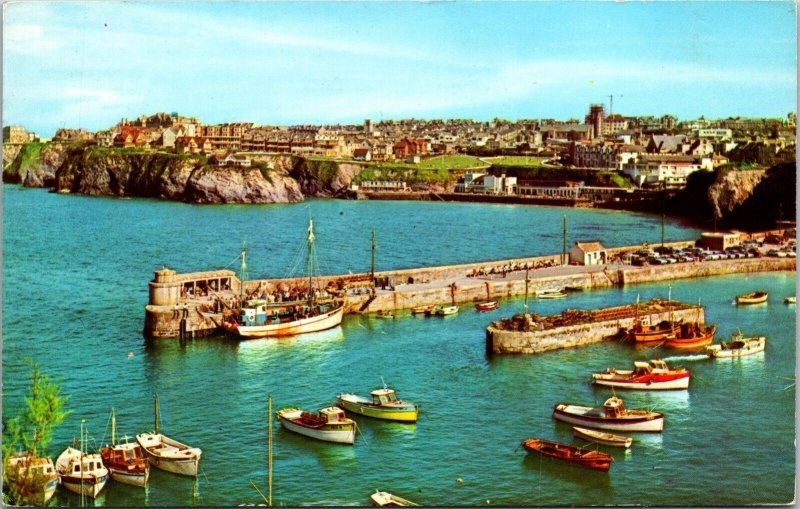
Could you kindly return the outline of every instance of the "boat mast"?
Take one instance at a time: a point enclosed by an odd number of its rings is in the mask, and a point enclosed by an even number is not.
[[[112,446],[116,445],[115,436],[116,427],[115,416],[115,411],[113,407],[112,406],[111,421],[111,440]]]
[[[671,285],[669,285],[668,295],[668,299],[669,317],[670,325],[673,321],[673,317],[671,301]]]
[[[241,258],[240,281],[240,303],[244,302],[245,285],[246,271],[246,255],[247,251],[245,242],[244,240],[241,252]]]
[[[371,259],[371,271],[370,273],[374,283],[375,273],[375,265],[376,243],[376,232],[373,227],[372,234]]]
[[[313,303],[312,278],[313,256],[313,244],[315,237],[313,231],[313,219],[309,218],[307,250],[307,262],[308,284],[308,304],[310,307]]]
[[[272,406],[271,393],[268,397],[268,505],[272,507],[272,421],[273,417],[272,412]]]
[[[159,422],[160,418],[159,413],[159,398],[157,392],[155,394],[155,404],[154,402],[155,410],[154,416],[155,422],[155,434],[159,434]]]
[[[529,270],[526,266],[525,281],[525,291],[524,310],[524,314],[527,315],[528,313],[528,295],[529,279],[528,274],[529,276]]]
[[[79,460],[80,464],[81,484],[81,507],[85,506],[85,494],[84,483],[85,475],[84,450],[84,446],[85,424],[86,420],[82,418],[81,422],[80,435],[80,453]]]
[[[562,261],[562,265],[566,264],[568,260],[567,259],[567,217],[565,214],[563,217],[563,242]]]

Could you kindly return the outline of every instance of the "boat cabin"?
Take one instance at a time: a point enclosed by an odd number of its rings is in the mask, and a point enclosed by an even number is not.
[[[320,415],[325,419],[326,423],[331,424],[339,423],[348,421],[345,414],[344,410],[334,406],[326,408],[320,410]]]
[[[392,389],[378,389],[371,392],[373,400],[373,405],[384,405],[392,403],[396,403],[398,400],[395,391]]]
[[[102,469],[103,467],[102,461],[101,461],[99,456],[95,455],[90,455],[95,457],[83,456],[83,472],[87,473],[91,473]],[[74,458],[71,462],[71,473],[79,474],[82,470],[81,467],[81,463],[78,458]]]
[[[614,396],[605,401],[604,405],[606,417],[614,418],[615,417],[619,417],[624,411],[624,404],[622,400],[618,397]]]

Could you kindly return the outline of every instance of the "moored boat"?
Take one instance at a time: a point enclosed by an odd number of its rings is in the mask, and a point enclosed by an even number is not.
[[[673,338],[668,338],[665,343],[666,347],[677,349],[695,349],[710,344],[713,340],[714,335],[716,331],[716,325],[712,325],[704,326],[698,323],[682,323],[678,332]]]
[[[499,307],[499,303],[496,301],[488,301],[486,302],[476,303],[475,306],[476,310],[482,312],[494,310]]]
[[[536,292],[536,297],[540,299],[559,299],[567,297],[567,293],[561,290],[555,289],[550,289],[546,290],[541,290]]]
[[[198,473],[199,462],[203,451],[199,448],[194,448],[163,435],[159,431],[159,410],[158,395],[155,394],[155,431],[151,433],[144,433],[136,436],[137,443],[141,446],[149,463],[155,467],[176,474],[196,477]]]
[[[354,445],[356,428],[356,423],[345,416],[345,412],[341,408],[335,407],[322,408],[318,413],[312,413],[293,408],[279,410],[276,414],[281,425],[288,430],[312,438],[324,441]]]
[[[372,506],[379,507],[418,507],[419,505],[401,497],[392,494],[387,492],[377,491],[370,496],[370,502]]]
[[[738,305],[759,304],[767,302],[768,296],[767,291],[759,290],[740,295],[736,297],[736,304]]]
[[[437,306],[435,313],[438,316],[447,316],[456,314],[459,310],[459,306]]]
[[[69,447],[60,454],[55,465],[60,477],[61,484],[70,491],[93,498],[97,497],[104,487],[109,477],[109,470],[104,466],[100,455],[95,453],[91,454],[85,454],[80,450]]]
[[[246,301],[242,295],[242,305],[236,316],[223,320],[222,327],[232,333],[246,339],[290,336],[321,331],[340,326],[343,317],[344,302],[340,300],[319,298],[324,292],[314,286],[314,278],[310,268],[315,266],[313,245],[315,238],[313,231],[313,221],[309,219],[307,246],[308,287],[305,291],[305,300],[282,303],[270,303],[262,299]],[[244,279],[244,269],[246,265],[246,252],[244,248],[241,255],[242,265],[242,279]]]
[[[31,452],[25,452],[11,454],[8,459],[6,476],[9,483],[9,492],[14,498],[15,505],[24,505],[31,504],[45,506],[53,496],[59,483],[59,476],[51,459],[44,457],[35,457]],[[20,493],[15,493],[19,487]]]
[[[621,436],[580,427],[572,427],[572,432],[574,436],[585,440],[604,445],[629,448],[634,440],[630,437]]]
[[[603,407],[589,407],[573,405],[566,403],[555,404],[552,416],[554,419],[584,427],[616,431],[636,431],[659,432],[663,431],[663,414],[646,410],[634,409],[626,409],[621,398],[615,396],[605,401]]]
[[[372,400],[352,394],[341,394],[337,396],[337,405],[347,411],[370,417],[387,420],[406,422],[416,422],[418,415],[418,405],[402,401],[397,399],[396,392],[392,389],[385,387],[371,391]]]
[[[788,296],[784,299],[784,303],[789,304],[796,304],[796,296]]]
[[[592,375],[595,384],[618,388],[642,390],[668,390],[687,389],[689,384],[691,374],[688,370],[681,368],[674,369],[669,367],[665,361],[655,359],[648,362],[642,361],[634,361],[634,370],[619,370],[611,368],[601,373],[596,373]]]
[[[731,342],[723,342],[717,345],[711,345],[706,347],[707,354],[712,358],[728,358],[745,356],[759,353],[765,350],[766,337],[753,337],[745,338],[740,332],[732,334]]]
[[[411,313],[413,315],[423,314],[424,315],[429,315],[433,312],[436,307],[433,303],[429,305],[420,306],[412,308]]]
[[[124,443],[116,444],[116,424],[115,413],[112,407],[111,428],[111,444],[102,448],[100,452],[103,463],[109,471],[111,478],[118,482],[141,487],[147,486],[149,477],[149,464],[139,443],[127,443],[127,436]]]
[[[535,453],[542,456],[566,462],[584,468],[605,471],[609,470],[613,459],[610,455],[594,450],[590,450],[540,439],[532,438],[522,442],[522,446],[529,452]]]
[[[637,318],[634,322],[634,325],[627,332],[627,339],[638,342],[649,342],[662,341],[674,337],[680,327],[680,323],[667,320],[662,321],[654,325],[647,324]]]

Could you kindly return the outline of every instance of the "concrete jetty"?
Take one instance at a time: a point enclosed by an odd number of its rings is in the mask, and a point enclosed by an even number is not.
[[[619,336],[621,330],[631,329],[637,316],[648,324],[656,324],[664,320],[670,320],[703,323],[705,319],[704,310],[701,306],[674,301],[670,302],[656,300],[636,305],[627,305],[588,311],[580,310],[566,310],[560,314],[548,317],[523,316],[491,323],[486,330],[486,351],[490,354],[538,354],[549,351],[586,345],[614,339]]]
[[[527,266],[528,291],[531,296],[540,290],[557,289],[569,286],[591,289],[697,277],[771,271],[794,271],[796,259],[766,257],[722,260],[639,267],[622,263],[610,263],[603,265],[564,265],[560,254],[543,256],[444,266],[356,274],[323,276],[318,279],[319,285],[345,301],[345,313],[374,313],[380,311],[395,311],[433,304],[457,304],[525,295]],[[173,270],[165,268],[155,271],[155,277],[150,283],[150,301],[145,310],[144,334],[149,337],[164,338],[193,337],[218,330],[224,309],[236,306],[238,297],[242,293],[253,296],[276,289],[305,288],[308,279],[266,279],[241,282],[233,271],[227,270],[178,274]],[[610,260],[616,255],[641,248],[635,246],[607,249]],[[667,244],[673,247],[685,246],[693,242],[679,242]]]

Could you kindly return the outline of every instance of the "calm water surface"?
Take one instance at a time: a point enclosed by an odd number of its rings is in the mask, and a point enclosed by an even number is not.
[[[405,317],[393,321],[351,316],[337,330],[285,340],[236,341],[222,336],[186,341],[145,341],[141,334],[151,272],[163,265],[183,271],[239,266],[236,257],[244,239],[248,244],[250,277],[285,276],[301,247],[309,212],[316,220],[322,273],[362,272],[369,269],[370,229],[378,229],[378,270],[543,254],[561,251],[563,214],[569,217],[570,241],[600,239],[608,246],[660,241],[660,217],[616,212],[539,207],[407,202],[359,202],[314,200],[298,205],[200,207],[168,202],[63,196],[7,185],[3,186],[3,416],[13,416],[21,406],[29,370],[23,359],[35,358],[46,373],[60,381],[72,413],[57,431],[49,454],[55,456],[78,435],[82,418],[98,446],[108,440],[110,407],[115,407],[120,431],[132,436],[152,428],[152,396],[158,389],[164,433],[204,450],[198,482],[153,469],[147,491],[110,482],[95,504],[111,506],[236,505],[261,501],[250,480],[265,490],[267,451],[266,399],[271,393],[275,409],[290,405],[314,410],[332,403],[339,392],[366,393],[384,380],[404,398],[421,404],[421,419],[415,426],[359,419],[361,432],[354,447],[317,442],[274,429],[274,501],[283,505],[364,505],[374,489],[386,490],[427,505],[584,505],[613,504],[682,505],[789,503],[794,497],[795,453],[795,307],[782,304],[782,298],[795,293],[794,272],[672,282],[672,298],[705,304],[707,319],[719,325],[718,338],[736,330],[769,336],[766,353],[734,361],[712,361],[609,343],[533,356],[485,357],[483,328],[491,320],[522,310],[522,300],[505,300],[495,312],[480,314],[465,306],[459,315],[442,319]],[[638,434],[630,452],[612,451],[615,461],[609,474],[576,469],[524,454],[517,444],[532,436],[574,443],[569,426],[555,423],[550,416],[553,403],[601,404],[611,393],[589,386],[590,372],[658,356],[670,358],[693,372],[690,391],[659,394],[623,393],[627,406],[660,410],[667,416],[664,434]],[[621,304],[668,294],[666,283],[574,294],[566,300],[533,303],[538,313]],[[731,303],[735,294],[761,288],[771,291],[768,305],[738,308]],[[666,228],[667,241],[696,238],[698,231],[672,222]],[[79,506],[79,497],[60,489],[53,504]]]

